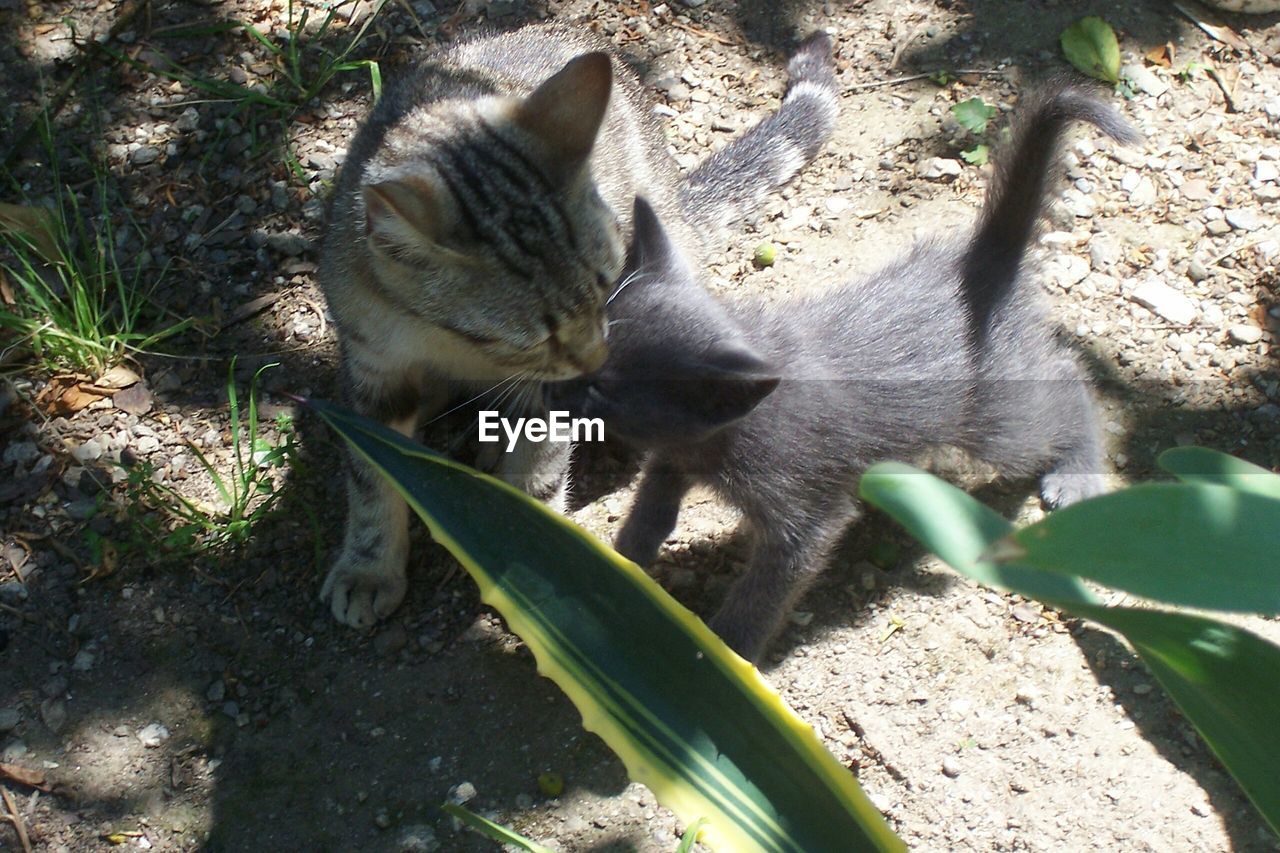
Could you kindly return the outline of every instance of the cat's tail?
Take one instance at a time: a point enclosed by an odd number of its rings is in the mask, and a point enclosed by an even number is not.
[[[701,163],[680,185],[680,201],[687,220],[702,232],[710,233],[746,217],[764,196],[789,182],[815,156],[834,131],[837,103],[831,36],[821,30],[805,38],[788,62],[789,83],[781,108]]]
[[[994,310],[1013,289],[1030,239],[1043,211],[1050,174],[1058,161],[1061,138],[1068,124],[1075,121],[1089,122],[1118,143],[1133,144],[1142,138],[1116,111],[1089,93],[1065,83],[1052,84],[1020,111],[1011,144],[998,156],[974,236],[965,256],[962,292],[970,310],[976,340],[984,338]]]

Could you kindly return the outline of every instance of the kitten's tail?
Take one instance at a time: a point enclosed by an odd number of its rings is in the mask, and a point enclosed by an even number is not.
[[[805,39],[788,61],[789,83],[781,108],[701,163],[680,185],[680,202],[688,222],[707,234],[745,217],[766,194],[784,185],[815,157],[834,129],[837,110],[837,101],[831,36],[819,30]]]
[[[1142,138],[1115,110],[1083,90],[1059,82],[1038,95],[1020,114],[1009,149],[997,159],[977,227],[965,257],[962,290],[970,309],[976,340],[984,338],[994,309],[1012,291],[1032,233],[1043,211],[1050,172],[1058,160],[1061,136],[1071,121],[1089,122],[1118,143],[1133,144]]]

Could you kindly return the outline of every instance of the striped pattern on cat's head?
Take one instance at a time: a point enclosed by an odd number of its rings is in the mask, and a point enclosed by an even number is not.
[[[500,378],[518,373],[534,378],[563,378],[592,370],[604,361],[604,300],[622,266],[622,247],[615,214],[599,196],[587,163],[608,103],[612,73],[609,56],[591,52],[573,60],[525,98],[494,96],[437,102],[409,113],[388,132],[379,151],[364,168],[357,216],[362,217],[374,279],[386,298],[398,307],[445,331],[454,364],[464,360],[471,379]]]

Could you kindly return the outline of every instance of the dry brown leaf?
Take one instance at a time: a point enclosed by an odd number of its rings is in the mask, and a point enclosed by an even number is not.
[[[47,784],[44,772],[38,769],[28,768],[14,764],[0,763],[0,778],[28,787],[38,789],[45,792],[49,791],[51,787]]]
[[[113,394],[115,389],[97,387],[84,376],[77,374],[62,374],[52,377],[45,389],[37,397],[37,401],[46,411],[54,416],[74,414],[96,401]]]
[[[126,388],[140,381],[141,377],[129,368],[121,364],[111,368],[101,375],[93,384],[98,387],[115,390]]]
[[[0,299],[7,305],[16,305],[16,300],[15,295],[9,277],[2,271],[0,271]]]
[[[1175,47],[1171,42],[1167,42],[1163,45],[1159,45],[1147,51],[1144,55],[1149,63],[1166,68],[1172,68],[1175,55]]]
[[[29,241],[44,260],[49,263],[56,263],[62,259],[62,254],[58,247],[53,217],[50,211],[38,207],[0,203],[0,230],[12,234]]]

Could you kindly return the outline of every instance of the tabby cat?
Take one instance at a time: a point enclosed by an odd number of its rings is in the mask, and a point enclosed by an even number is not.
[[[814,155],[833,127],[835,103],[829,39],[819,34],[804,43],[791,64],[792,84],[781,111],[732,143],[682,183],[640,85],[602,37],[554,23],[466,40],[439,51],[391,86],[351,142],[329,212],[319,279],[337,324],[341,353],[341,385],[349,406],[408,435],[423,415],[441,411],[451,399],[500,384],[525,385],[572,377],[599,367],[605,359],[605,302],[621,270],[633,196],[642,191],[670,225],[685,256],[701,256],[700,236],[741,214],[760,193],[786,182]],[[361,460],[348,458],[348,515],[343,545],[321,591],[339,622],[363,628],[386,616],[404,599],[408,545],[408,508],[382,477]],[[541,500],[563,495],[569,445],[523,442],[499,460],[498,473]],[[541,393],[518,393],[517,398],[532,414],[541,406]]]

